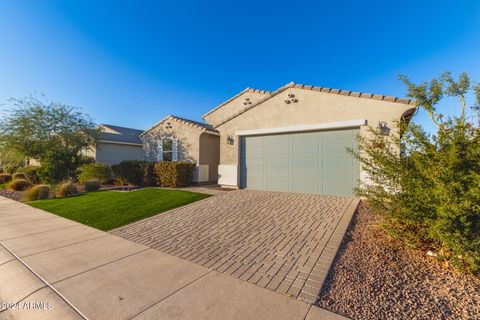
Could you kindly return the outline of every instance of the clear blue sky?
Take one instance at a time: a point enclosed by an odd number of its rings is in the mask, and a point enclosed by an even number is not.
[[[0,0],[0,103],[11,97],[22,97],[35,92],[45,94],[49,99],[80,107],[98,122],[146,129],[169,113],[198,120],[201,115],[246,87],[273,90],[291,81],[299,83],[399,96],[405,96],[405,88],[396,80],[399,73],[407,74],[415,81],[429,79],[445,70],[457,72],[468,71],[476,81],[480,79],[480,0],[447,1],[443,0],[427,1],[238,1],[16,1]],[[418,114],[416,121],[429,126],[424,114]]]

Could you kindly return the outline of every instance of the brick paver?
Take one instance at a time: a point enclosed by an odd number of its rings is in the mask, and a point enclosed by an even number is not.
[[[224,193],[129,225],[112,231],[113,234],[224,273],[274,291],[312,303],[317,299],[329,268],[345,231],[358,204],[358,199],[350,197],[341,197],[262,191],[239,190]]]

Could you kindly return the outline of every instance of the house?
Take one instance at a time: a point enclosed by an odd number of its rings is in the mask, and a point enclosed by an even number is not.
[[[220,159],[218,168],[219,184],[226,187],[336,195],[351,195],[358,182],[367,182],[368,178],[361,170],[359,162],[348,152],[348,149],[358,150],[356,135],[368,136],[368,126],[381,127],[385,134],[398,134],[395,129],[395,122],[409,121],[415,110],[415,101],[402,98],[290,83],[273,92],[253,89],[246,89],[211,111],[203,115],[203,119],[220,133]]]
[[[140,135],[143,142],[146,159],[150,161],[183,161],[196,163],[196,167],[193,181],[197,183],[218,182],[218,168],[220,156],[219,151],[220,139],[219,134],[211,125],[171,115],[169,115]]]
[[[144,160],[143,145],[139,135],[144,131],[141,130],[105,124],[99,125],[100,133],[99,138],[94,148],[88,150],[86,154],[94,158],[96,162],[112,165],[117,164],[124,160]]]

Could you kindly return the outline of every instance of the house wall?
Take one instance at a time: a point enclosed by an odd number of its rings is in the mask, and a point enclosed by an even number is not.
[[[285,127],[300,125],[311,125],[330,122],[336,122],[361,119],[366,119],[369,125],[376,127],[380,121],[386,121],[389,128],[392,128],[392,134],[396,133],[394,122],[400,120],[402,115],[414,106],[399,103],[340,95],[296,88],[290,88],[216,128],[220,133],[220,158],[219,175],[228,177],[228,184],[233,184],[237,179],[239,152],[239,137],[234,133],[241,130],[248,130]],[[298,103],[285,104],[288,93],[293,93]],[[236,139],[233,145],[227,144],[226,139],[227,135],[231,135]],[[362,126],[359,134],[364,136],[368,134],[368,126]]]
[[[247,91],[237,97],[211,113],[203,117],[206,122],[214,126],[222,122],[224,119],[233,114],[241,111],[250,105],[249,104],[245,105],[243,104],[246,100],[244,99],[251,99],[248,101],[253,104],[266,96],[264,93],[259,92],[252,89],[251,91]]]
[[[169,119],[164,122],[142,136],[146,158],[150,161],[158,161],[158,145],[162,138],[173,138],[177,140],[178,146],[178,161],[194,162],[198,164],[200,160],[199,146],[200,136],[203,132],[197,128],[184,123]],[[168,122],[170,122],[171,128],[166,128]]]
[[[94,157],[97,162],[104,163],[111,165],[117,164],[124,160],[144,160],[144,154],[142,146],[138,146],[119,144],[108,143],[102,142],[98,142],[94,151],[90,151],[86,154]]]
[[[200,142],[199,165],[208,165],[208,181],[213,182],[217,182],[218,178],[218,167],[220,159],[220,152],[219,148],[220,138],[218,135],[214,135],[206,133],[200,134]]]

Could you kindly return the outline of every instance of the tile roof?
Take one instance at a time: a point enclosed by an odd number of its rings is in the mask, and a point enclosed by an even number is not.
[[[164,118],[149,129],[141,133],[140,137],[152,130],[168,119],[172,119],[182,123],[184,123],[190,126],[192,126],[201,130],[217,133],[219,132],[211,125],[206,123],[188,119],[172,115],[168,115],[168,116]]]
[[[257,93],[260,94],[267,95],[271,93],[271,92],[265,90],[250,88],[247,87],[247,88],[237,94],[229,99],[225,101],[213,109],[201,116],[203,118],[208,115],[219,109],[230,102],[237,98],[243,94],[247,92]]]
[[[284,86],[272,92],[270,92],[263,98],[259,100],[255,103],[247,107],[240,110],[223,120],[220,124],[216,125],[216,128],[220,126],[243,113],[253,108],[267,100],[286,90],[290,88],[295,88],[315,91],[332,94],[336,94],[345,96],[349,96],[358,98],[362,98],[378,100],[411,105],[415,108],[416,100],[405,98],[399,98],[392,96],[388,96],[377,94],[356,92],[348,90],[335,89],[317,86],[298,84],[291,82]]]
[[[111,125],[106,124],[102,124],[99,126],[102,131],[102,126],[104,130],[100,133],[99,138],[100,141],[109,141],[121,143],[143,144],[140,138],[140,134],[144,131],[141,130],[130,128]]]

